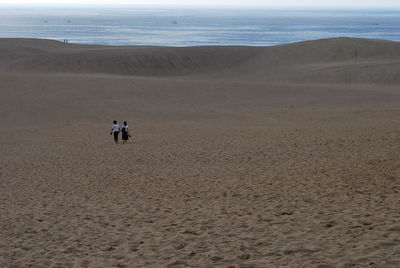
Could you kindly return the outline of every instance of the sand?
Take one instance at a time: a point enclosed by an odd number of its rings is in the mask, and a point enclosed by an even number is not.
[[[46,40],[0,39],[0,149],[0,267],[241,267],[319,267],[400,267],[400,163],[400,90],[400,43],[374,40],[338,38],[271,47],[205,47],[183,48],[149,47],[113,47],[67,44]],[[133,138],[126,144],[114,144],[109,132],[114,119],[128,121]]]

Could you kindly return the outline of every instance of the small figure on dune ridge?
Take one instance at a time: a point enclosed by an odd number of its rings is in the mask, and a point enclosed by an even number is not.
[[[115,121],[114,119],[112,128],[110,134],[110,135],[114,135],[114,140],[117,145],[118,143],[118,138],[120,130],[120,127],[116,120]]]

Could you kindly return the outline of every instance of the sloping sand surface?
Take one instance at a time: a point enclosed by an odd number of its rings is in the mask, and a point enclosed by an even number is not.
[[[11,71],[44,72],[93,73],[135,76],[157,77],[190,75],[207,80],[214,80],[275,82],[329,83],[396,84],[400,82],[399,74],[400,70],[400,44],[396,42],[377,40],[342,38],[337,38],[270,47],[242,47],[238,46],[216,47],[120,47],[65,44],[48,40],[16,39],[2,39],[0,43],[0,51],[2,60],[0,64],[0,71],[13,72]]]
[[[137,47],[109,47],[65,44],[46,40],[0,39],[0,149],[0,267],[7,267],[242,267],[400,267],[400,157],[400,116],[399,109],[400,45],[394,42],[353,39],[330,39],[272,47],[209,47],[187,48]],[[113,119],[128,121],[133,138],[126,144],[114,144],[109,133]]]

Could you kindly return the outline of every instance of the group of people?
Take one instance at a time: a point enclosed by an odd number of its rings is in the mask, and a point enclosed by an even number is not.
[[[126,143],[129,139],[131,137],[127,123],[127,121],[123,121],[123,126],[121,128],[115,119],[113,122],[113,125],[110,134],[114,136],[114,140],[117,145],[118,143],[119,137],[119,133],[122,132],[122,137],[123,143]]]

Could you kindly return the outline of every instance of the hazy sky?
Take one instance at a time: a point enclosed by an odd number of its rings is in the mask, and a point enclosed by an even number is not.
[[[115,5],[127,5],[125,4],[133,5],[137,4],[146,5],[191,5],[214,6],[270,6],[275,7],[279,6],[310,7],[378,7],[383,8],[400,7],[400,0],[56,0],[0,0],[0,4],[5,5],[12,5],[16,4],[27,5],[38,5],[49,4],[53,5],[56,3],[60,5],[108,5],[106,4]]]

